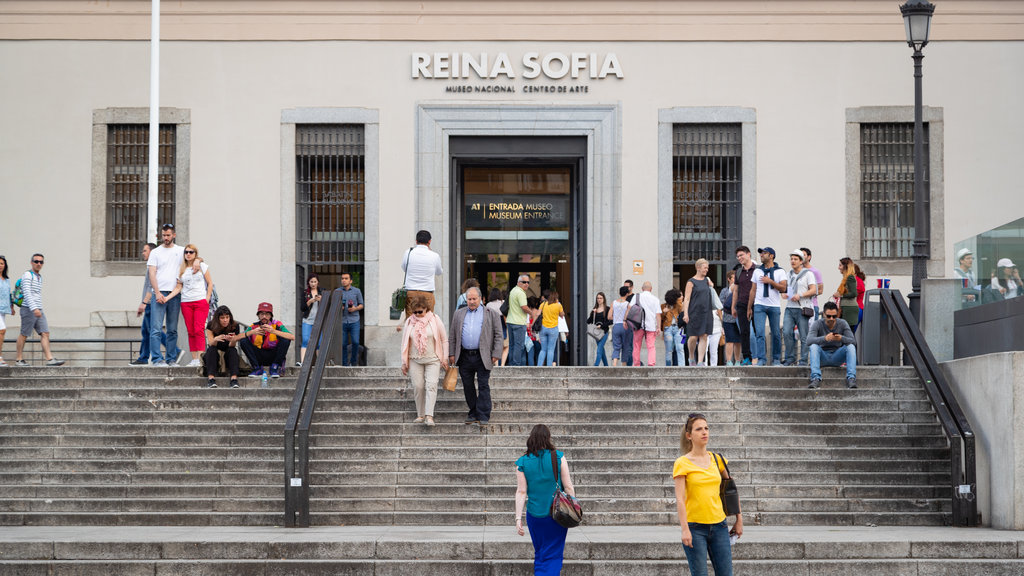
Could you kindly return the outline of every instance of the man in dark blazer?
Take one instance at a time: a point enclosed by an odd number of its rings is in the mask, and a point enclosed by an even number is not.
[[[455,311],[449,330],[449,365],[457,365],[463,384],[465,396],[469,410],[465,424],[478,424],[482,427],[487,425],[491,411],[491,402],[489,386],[489,376],[492,368],[501,356],[503,347],[503,340],[500,315],[493,309],[483,306],[480,289],[474,287],[467,290],[467,306]]]

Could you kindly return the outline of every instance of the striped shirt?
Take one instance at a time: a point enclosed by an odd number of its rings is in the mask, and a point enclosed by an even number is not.
[[[24,297],[23,306],[33,310],[42,310],[42,301],[41,296],[42,280],[41,276],[28,269],[23,275],[21,279],[21,287]]]

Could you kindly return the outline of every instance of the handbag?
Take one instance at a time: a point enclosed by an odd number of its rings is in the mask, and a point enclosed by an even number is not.
[[[636,294],[634,298],[633,304],[627,311],[624,323],[634,331],[641,330],[643,329],[645,317],[645,311],[640,304],[640,294]]]
[[[601,328],[594,324],[592,324],[587,326],[587,334],[592,338],[599,341],[600,339],[604,337],[605,333]]]
[[[456,390],[458,371],[457,367],[453,366],[449,366],[446,372],[443,383],[443,388],[447,391],[451,392]]]
[[[814,311],[812,307],[802,307],[801,312],[804,317],[811,318],[814,316]]]
[[[541,305],[540,310],[541,314],[539,314],[532,324],[531,328],[534,334],[538,334],[542,330],[543,326],[542,322],[543,320],[543,310],[547,303]]]
[[[713,289],[709,290],[711,299],[712,310],[723,310],[724,306],[717,293]]]
[[[407,293],[406,284],[409,264],[408,260],[411,255],[412,246],[407,253],[406,260],[406,268],[402,286],[394,291],[391,298],[391,305],[389,311],[390,319],[395,320],[399,320],[407,305]]]
[[[560,468],[558,465],[556,451],[550,451],[552,460],[552,466],[555,477],[555,490],[551,507],[551,516],[557,523],[566,528],[572,528],[578,526],[582,522],[583,514],[581,506],[577,499],[563,491],[560,481]]]
[[[739,495],[737,487],[733,479],[723,458],[722,463],[719,463],[717,454],[711,453],[714,457],[722,479],[720,486],[720,497],[726,516],[732,516],[740,513]],[[725,469],[723,473],[722,468],[723,464]]]
[[[214,319],[213,318],[217,308],[219,307],[219,296],[215,285],[214,284],[211,293],[211,298],[209,302],[207,323]]]

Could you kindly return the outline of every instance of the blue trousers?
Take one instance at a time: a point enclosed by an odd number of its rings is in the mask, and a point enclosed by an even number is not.
[[[524,345],[526,337],[526,325],[521,325],[507,324],[507,328],[509,343],[509,347],[508,366],[526,366],[526,351]]]
[[[152,302],[146,305],[142,318],[141,329],[141,338],[139,352],[138,361],[144,361],[149,362],[151,349],[150,341],[151,337],[151,312]],[[161,329],[161,345],[166,345],[166,340]],[[158,360],[154,357],[154,362]]]
[[[806,365],[808,361],[808,353],[806,342],[808,331],[808,322],[809,318],[803,315],[801,308],[791,307],[785,308],[785,317],[783,327],[783,335],[785,342],[786,351],[785,360],[787,364],[796,364],[796,340],[794,337],[794,326],[798,329],[799,333],[800,347],[800,365]]]
[[[549,328],[547,327],[542,328],[540,336],[541,348],[540,358],[538,360],[538,365],[543,366],[551,366],[558,357],[557,353],[559,338],[559,334],[557,326]]]
[[[358,356],[360,341],[360,322],[343,323],[342,344],[343,344],[342,353],[342,358],[343,366],[356,366]]]
[[[688,523],[692,538],[692,547],[683,546],[691,576],[708,576],[707,561],[709,555],[713,566],[715,576],[732,576],[732,560],[728,525],[724,519],[721,523],[713,524]]]
[[[612,338],[613,346],[612,359],[618,359],[625,365],[632,365],[632,348],[633,344],[632,331],[623,324],[614,324],[612,330]]]
[[[605,365],[603,366],[608,366],[609,364],[605,349],[606,343],[609,338],[609,332],[605,332],[604,336],[599,340],[597,341],[596,348],[596,354],[594,366]]]
[[[760,365],[764,365],[766,361],[765,322],[767,318],[771,333],[772,354],[773,364],[778,364],[780,360],[782,347],[780,329],[780,308],[778,307],[755,304],[753,308],[753,324],[752,333],[755,338],[756,350],[752,350],[752,356],[758,359]]]
[[[526,517],[530,536],[535,550],[534,571],[534,576],[559,576],[562,568],[565,543],[568,529],[560,525],[549,516],[540,518],[535,517],[527,512]]]
[[[846,378],[856,378],[856,348],[854,344],[845,345],[831,351],[824,349],[819,344],[813,344],[809,346],[811,379],[821,379],[821,366],[839,366],[845,362],[846,364]]]
[[[176,362],[179,352],[177,344],[177,328],[181,307],[180,294],[162,304],[153,300],[150,305],[150,351],[153,363],[162,361],[169,363]],[[165,355],[161,356],[161,345],[163,345],[166,351]],[[160,292],[166,297],[171,291]],[[166,335],[162,330],[166,321]]]
[[[665,344],[666,354],[666,366],[681,365],[685,362],[685,358],[683,341],[680,333],[681,331],[679,327],[674,324],[666,328],[663,332],[663,336]],[[676,355],[676,359],[673,363],[673,351]]]

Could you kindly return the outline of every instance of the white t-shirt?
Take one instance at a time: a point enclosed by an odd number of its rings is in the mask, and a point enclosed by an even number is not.
[[[761,279],[765,274],[762,268],[758,267],[754,272],[752,278],[752,282],[755,287],[755,298],[754,305],[758,305],[780,307],[781,300],[780,293],[776,288],[769,284],[765,284],[761,283]],[[786,272],[779,267],[772,272],[771,278],[775,283],[780,283],[786,279]],[[768,295],[764,297],[765,287],[767,287]]]
[[[148,272],[148,266],[155,266],[157,283],[156,289],[160,291],[171,291],[176,287],[180,267],[184,258],[184,246],[173,245],[169,248],[164,247],[162,244],[151,251],[150,256],[147,262],[147,274]]]
[[[209,267],[203,261],[200,265],[200,272],[194,273],[192,267],[188,267],[178,280],[182,283],[181,302],[195,302],[206,299],[207,286],[204,276]]]
[[[660,302],[657,297],[650,292],[642,291],[637,294],[638,298],[634,298],[633,305],[639,305],[645,310],[644,319],[644,331],[657,331],[659,328],[657,319],[657,315],[661,313]]]
[[[800,308],[805,306],[812,307],[813,305],[811,296],[800,299],[795,295],[806,293],[812,284],[816,284],[812,270],[803,269],[798,275],[791,270],[788,274],[788,279],[787,292],[789,297],[788,301],[787,308]]]
[[[426,245],[418,244],[411,251],[407,251],[403,258],[402,265],[403,272],[407,272],[405,286],[406,290],[433,292],[435,288],[434,276],[443,274],[441,258],[437,253],[430,250]]]

